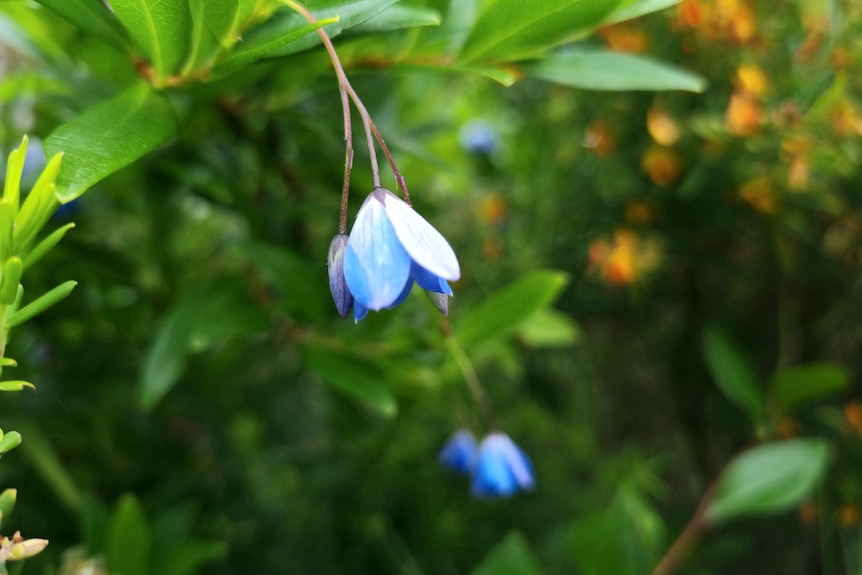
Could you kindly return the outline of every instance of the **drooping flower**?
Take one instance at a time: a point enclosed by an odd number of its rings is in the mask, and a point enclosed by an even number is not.
[[[330,288],[337,310],[342,317],[346,317],[348,313],[353,306],[354,300],[353,296],[347,286],[344,275],[344,255],[348,240],[347,234],[337,234],[333,239],[330,245],[327,264],[328,268],[329,280]]]
[[[487,436],[480,445],[478,459],[474,468],[471,491],[474,496],[481,497],[508,497],[518,490],[531,490],[535,484],[533,468],[528,456],[505,434],[500,432],[494,432]]]
[[[468,475],[473,471],[477,455],[477,443],[475,438],[471,432],[467,430],[461,429],[454,434],[445,445],[438,456],[438,461],[443,468],[462,474]]]
[[[410,292],[414,281],[427,291],[452,296],[452,290],[447,282],[460,279],[460,266],[452,248],[439,232],[406,203],[384,188],[376,188],[369,195],[360,209],[347,243],[343,258],[343,272],[346,284],[354,299],[354,318],[358,322],[371,310],[388,309],[400,304]]]

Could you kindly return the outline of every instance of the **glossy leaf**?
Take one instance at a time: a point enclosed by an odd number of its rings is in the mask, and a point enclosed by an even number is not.
[[[501,541],[491,549],[480,565],[471,571],[469,575],[540,575],[542,570],[527,541],[519,531],[512,531]]]
[[[111,0],[111,5],[117,17],[146,56],[152,66],[154,74],[154,85],[159,88],[166,87],[170,76],[178,70],[188,53],[192,25],[188,2],[157,0]]]
[[[13,234],[15,251],[23,251],[29,249],[30,245],[58,206],[55,181],[61,168],[62,160],[62,154],[58,153],[53,156],[28,194],[15,218],[15,228]]]
[[[847,369],[837,364],[825,363],[813,363],[785,369],[774,375],[771,381],[771,393],[773,397],[786,407],[792,407],[801,403],[837,394],[847,389],[850,383],[850,378]]]
[[[173,111],[164,98],[154,92],[145,84],[138,84],[109,100],[91,108],[81,116],[62,125],[49,136],[45,142],[46,153],[49,157],[59,152],[64,152],[63,165],[57,180],[57,198],[62,203],[66,203],[78,197],[94,184],[163,144],[174,134],[176,127]]]
[[[619,4],[621,0],[545,0],[541,2],[525,2],[521,0],[492,0],[486,3],[458,57],[461,62],[471,62],[480,59],[487,61],[499,61],[519,59],[534,55],[573,38],[601,23]]]
[[[150,575],[149,562],[152,536],[145,515],[134,495],[127,494],[120,497],[112,516],[108,532],[107,551],[107,561],[110,572],[126,575]]]
[[[480,0],[448,0],[448,4],[442,18],[441,26],[422,28],[413,51],[416,56],[425,55],[432,58],[442,55],[451,56],[456,55],[462,48],[480,14]]]
[[[830,456],[829,446],[824,440],[805,438],[759,445],[734,458],[721,475],[715,494],[706,511],[706,517],[710,522],[718,523],[742,517],[765,515],[791,509],[810,497],[824,475]]]
[[[123,30],[116,19],[111,15],[110,11],[102,0],[35,0],[40,4],[64,18],[82,30],[100,38],[120,49],[124,50],[128,48],[128,43]]]
[[[23,259],[24,269],[28,268],[38,261],[59,243],[68,231],[76,226],[74,223],[68,223],[49,234],[35,246],[24,255]]]
[[[20,391],[26,388],[35,389],[35,386],[31,383],[26,381],[18,380],[0,381],[0,391]]]
[[[681,90],[701,93],[706,88],[706,81],[698,75],[645,57],[604,51],[578,51],[551,55],[539,61],[525,66],[525,72],[530,76],[563,85],[582,89],[616,91],[645,90]]]
[[[344,30],[354,27],[376,16],[394,4],[396,0],[316,0],[305,4],[317,21],[317,24],[311,25],[300,15],[286,8],[275,14],[268,20],[254,27],[245,34],[242,43],[235,48],[231,55],[214,68],[214,73],[218,76],[222,76],[239,70],[261,59],[289,55],[314,47],[321,42],[317,34],[312,34],[316,29],[325,26],[327,33],[332,39]]]
[[[379,368],[372,364],[361,361],[351,356],[340,354],[335,351],[308,347],[304,351],[304,356],[309,369],[317,374],[329,385],[335,389],[363,403],[385,417],[392,417],[397,414],[398,407],[396,401],[384,384],[386,378]]]
[[[234,44],[237,39],[229,37],[233,32],[237,21],[240,17],[240,0],[223,0],[219,2],[213,2],[209,0],[189,0],[189,7],[192,25],[191,44],[183,72],[189,73],[212,62],[216,54],[222,47]]]
[[[20,433],[16,431],[10,431],[5,433],[0,441],[0,454],[4,454],[19,446],[22,442],[22,437]]]
[[[352,29],[351,32],[360,33],[376,33],[409,28],[440,25],[442,19],[438,11],[427,8],[408,6],[397,4],[391,6],[381,13]]]
[[[519,341],[528,347],[535,348],[563,348],[573,346],[580,339],[580,330],[577,324],[572,318],[560,311],[549,308],[543,308],[534,313],[517,328],[517,336]]]
[[[666,9],[680,3],[681,0],[626,0],[615,10],[610,15],[602,24],[608,25],[633,19],[655,12]]]
[[[703,341],[703,348],[706,365],[715,383],[726,398],[747,412],[753,420],[759,420],[763,413],[764,406],[763,395],[753,368],[749,361],[725,334],[714,328],[709,328],[704,332]]]
[[[568,277],[564,272],[545,270],[530,273],[511,284],[492,294],[475,307],[459,317],[455,329],[455,334],[462,343],[467,344],[477,343],[505,336],[533,314],[554,301],[568,283]]]
[[[10,328],[17,326],[29,320],[67,297],[73,290],[78,282],[70,280],[50,290],[29,304],[17,310],[8,318],[6,326]]]

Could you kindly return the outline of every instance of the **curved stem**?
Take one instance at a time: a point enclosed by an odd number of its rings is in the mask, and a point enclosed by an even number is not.
[[[469,358],[454,337],[446,337],[446,344],[450,354],[461,371],[467,385],[487,423],[489,429],[494,430],[497,426],[488,396],[481,383]]]
[[[651,575],[672,575],[681,567],[699,541],[709,528],[710,524],[706,517],[706,511],[714,496],[718,483],[717,478],[707,489],[702,498],[694,515],[654,569]]]

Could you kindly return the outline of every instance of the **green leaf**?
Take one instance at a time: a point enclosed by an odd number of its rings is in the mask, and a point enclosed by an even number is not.
[[[52,157],[29,193],[15,219],[15,228],[13,236],[13,241],[16,252],[27,250],[32,242],[58,206],[55,182],[61,168],[63,158],[61,153],[57,153]]]
[[[220,2],[214,2],[210,0],[189,0],[189,6],[191,13],[192,31],[190,52],[183,70],[185,75],[199,68],[211,65],[219,52],[223,49],[233,45],[238,41],[238,26],[247,19],[253,8],[253,3],[236,0],[224,0]]]
[[[2,273],[2,278],[0,278],[0,304],[7,306],[13,304],[16,298],[18,287],[23,271],[23,263],[20,257],[16,256],[12,256],[3,264]]]
[[[45,141],[46,154],[50,157],[59,152],[64,152],[62,168],[57,180],[57,198],[62,203],[66,203],[80,196],[92,185],[141,157],[167,141],[175,133],[176,127],[173,111],[165,99],[151,90],[146,84],[138,84],[115,97],[90,109],[79,117],[59,127]]]
[[[563,272],[547,270],[535,271],[494,293],[474,308],[459,317],[455,329],[455,334],[459,341],[465,344],[473,344],[505,336],[537,311],[553,302],[568,283],[568,276]]]
[[[522,0],[490,0],[485,6],[461,51],[459,58],[460,62],[469,62],[481,59],[488,61],[514,60],[536,55],[552,47],[573,39],[600,24],[619,4],[620,0],[544,0],[540,2],[526,2]]]
[[[620,91],[639,90],[681,90],[701,93],[706,87],[705,79],[697,75],[645,57],[595,50],[555,54],[524,67],[526,73],[531,76],[551,82],[571,87],[594,90]]]
[[[251,302],[239,283],[222,281],[191,291],[169,315],[159,329],[143,360],[139,392],[139,402],[143,409],[151,409],[173,388],[183,371],[188,354],[204,350],[222,340],[260,332],[270,328],[269,318],[256,305]]]
[[[154,572],[164,575],[192,575],[201,572],[201,566],[206,563],[224,557],[228,550],[228,546],[225,542],[217,541],[198,541],[192,540],[183,542],[180,546],[161,550],[159,554],[163,556],[159,562],[160,568]]]
[[[844,367],[831,363],[824,363],[807,364],[782,370],[774,375],[770,383],[772,396],[787,408],[810,401],[839,393],[847,389],[850,383],[849,373]]]
[[[763,398],[754,370],[749,361],[736,347],[728,337],[717,329],[710,327],[705,330],[703,338],[703,351],[707,367],[715,383],[726,398],[747,412],[752,420],[758,420],[762,417],[764,407]]]
[[[440,13],[432,9],[421,7],[406,6],[399,4],[395,4],[376,16],[359,25],[352,29],[350,33],[377,33],[401,29],[429,26],[438,26],[441,22]]]
[[[64,299],[69,295],[77,284],[76,281],[70,280],[52,289],[24,307],[14,312],[7,320],[6,328],[11,328],[19,325],[23,323]]]
[[[38,261],[59,243],[68,231],[76,226],[74,223],[69,223],[54,231],[46,237],[24,255],[23,260],[24,268],[26,269],[34,264]]]
[[[793,508],[810,496],[821,480],[827,467],[830,455],[829,446],[825,440],[806,438],[765,444],[752,448],[733,459],[721,475],[715,494],[706,511],[706,518],[715,524],[742,517],[757,516],[775,513]]]
[[[121,27],[102,0],[35,0],[40,4],[64,18],[82,30],[107,42],[124,51],[128,48],[128,42]]]
[[[154,85],[158,88],[166,87],[170,76],[179,69],[188,52],[188,41],[192,28],[188,1],[150,0],[111,0],[111,5],[116,16],[128,31],[138,46],[148,58],[155,74]]]
[[[26,388],[35,389],[35,386],[31,383],[26,381],[18,380],[0,381],[0,391],[20,391]]]
[[[512,531],[489,552],[480,565],[471,571],[469,575],[540,575],[542,571],[540,566],[528,543],[522,534],[517,531]]]
[[[640,17],[644,15],[663,10],[680,3],[681,0],[625,0],[602,24],[603,26],[618,23]]]
[[[151,533],[145,516],[136,498],[130,494],[122,495],[113,513],[108,533],[107,554],[107,561],[109,572],[125,575],[150,575],[149,564],[151,541]]]
[[[0,454],[4,454],[21,445],[22,441],[22,437],[20,433],[16,431],[10,431],[5,433],[0,441]]]
[[[306,363],[309,369],[319,375],[324,381],[335,389],[348,395],[367,405],[385,417],[395,417],[398,407],[396,401],[383,383],[386,379],[385,374],[375,366],[348,355],[340,354],[333,350],[312,348],[308,347],[303,350]]]
[[[0,495],[0,520],[5,521],[10,517],[14,509],[17,499],[17,490],[13,488],[6,488]]]
[[[517,338],[528,347],[535,348],[563,348],[573,346],[580,339],[580,330],[576,322],[570,317],[564,313],[552,308],[544,308],[537,311],[524,321],[517,329]]]
[[[4,185],[3,199],[8,205],[12,207],[13,215],[17,213],[20,201],[20,184],[28,146],[28,138],[24,135],[21,145],[10,153],[7,164],[6,177]]]

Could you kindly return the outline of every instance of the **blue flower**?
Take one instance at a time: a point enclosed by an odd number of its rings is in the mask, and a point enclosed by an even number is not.
[[[452,296],[452,290],[447,282],[460,279],[460,268],[453,250],[443,236],[411,207],[386,189],[376,188],[369,195],[360,209],[347,243],[343,258],[343,273],[347,287],[354,298],[354,319],[358,322],[371,310],[389,309],[401,303],[411,291],[414,281],[427,291]]]
[[[478,458],[473,474],[471,493],[475,496],[482,497],[509,496],[519,489],[526,490],[533,489],[535,482],[532,464],[527,456],[505,433],[496,432],[487,436],[480,445]]]
[[[438,456],[438,461],[443,468],[466,475],[469,475],[473,470],[477,454],[477,443],[475,438],[470,431],[462,429],[456,432],[445,445]]]
[[[348,239],[347,234],[337,234],[333,239],[330,245],[327,264],[329,277],[330,288],[337,310],[342,317],[346,317],[354,303],[354,299],[347,286],[344,276],[344,255]]]

